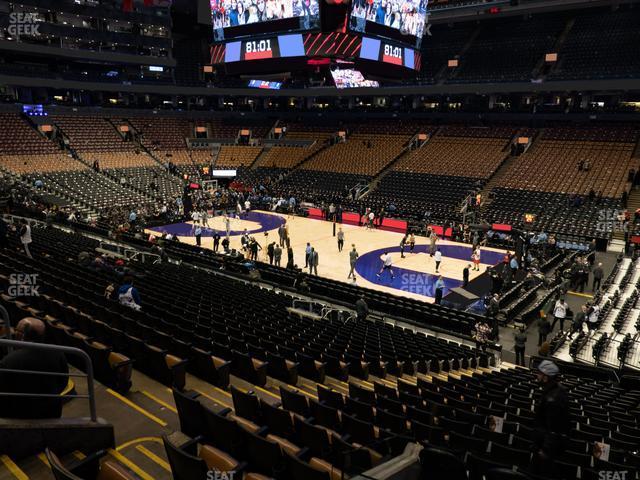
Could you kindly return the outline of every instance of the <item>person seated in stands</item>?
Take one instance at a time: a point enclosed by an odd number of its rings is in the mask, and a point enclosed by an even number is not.
[[[0,416],[7,418],[36,419],[49,418],[60,418],[62,413],[62,404],[61,399],[53,397],[40,397],[2,396],[1,393],[17,393],[49,395],[56,395],[61,394],[67,385],[69,372],[67,362],[64,354],[58,351],[48,351],[19,348],[13,350],[0,361]],[[27,317],[20,320],[15,330],[15,338],[20,341],[39,343],[43,343],[45,339],[45,326],[42,321],[34,318]],[[58,373],[66,375],[50,376],[31,374],[22,374],[15,372],[5,372],[6,369],[14,370]]]
[[[119,287],[118,294],[118,299],[120,304],[131,308],[137,310],[141,310],[141,300],[137,289],[133,285],[133,278],[129,276],[126,276],[123,281],[123,284]]]
[[[533,452],[532,465],[533,474],[548,476],[554,474],[554,463],[556,459],[561,459],[566,446],[567,435],[570,429],[569,420],[569,399],[566,391],[559,382],[559,367],[550,360],[544,360],[538,365],[537,380],[543,390],[536,407],[534,423]]]

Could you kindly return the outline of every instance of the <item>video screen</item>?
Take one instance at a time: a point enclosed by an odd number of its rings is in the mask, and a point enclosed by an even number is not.
[[[330,71],[337,89],[367,87],[379,87],[379,82],[370,80],[366,80],[360,71],[352,69],[345,69],[337,70],[338,69]]]
[[[240,36],[271,32],[278,30],[310,30],[319,26],[319,0],[210,0],[211,11],[214,36],[214,41],[219,41]]]
[[[250,80],[248,86],[252,88],[271,89],[275,90],[279,90],[281,88],[282,84],[281,82],[274,82],[259,80]]]
[[[350,14],[350,28],[355,31],[379,35],[394,39],[419,47],[422,39],[426,21],[428,0],[354,0]]]

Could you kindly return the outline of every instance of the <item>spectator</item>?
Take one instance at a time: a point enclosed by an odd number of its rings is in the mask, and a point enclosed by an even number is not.
[[[26,219],[22,219],[21,222],[20,233],[19,231],[20,237],[20,241],[22,244],[26,254],[29,258],[33,258],[30,252],[29,246],[32,242],[31,232],[31,228],[29,224]]]
[[[587,316],[588,327],[590,331],[596,330],[599,322],[600,306],[596,304],[589,307],[586,314]]]
[[[556,364],[548,360],[544,360],[538,365],[537,380],[542,389],[542,394],[537,404],[535,413],[534,424],[532,469],[535,474],[546,477],[554,474],[554,463],[556,458],[560,458],[566,447],[566,441],[569,430],[569,402],[567,393],[558,380],[559,370]]]
[[[131,308],[135,310],[141,310],[141,300],[137,289],[133,285],[133,278],[129,276],[124,278],[123,283],[118,290],[118,299],[120,304]]]
[[[514,348],[516,357],[516,365],[525,366],[525,353],[527,338],[526,330],[524,325],[519,328],[519,329],[514,336],[515,344]]]
[[[587,315],[587,305],[582,305],[580,310],[573,319],[572,323],[571,334],[582,331],[583,325],[586,319]]]
[[[482,351],[486,350],[486,344],[488,343],[489,335],[491,331],[491,327],[487,324],[485,320],[481,320],[475,325],[474,330],[475,328],[474,338],[476,342],[476,346],[478,351]]]
[[[365,296],[360,296],[355,305],[356,309],[357,315],[358,320],[364,320],[368,317],[369,309],[364,297]]]
[[[539,347],[545,342],[547,337],[551,330],[551,325],[547,319],[545,313],[542,309],[540,312],[540,317],[537,322],[538,326],[539,335],[538,346]]]
[[[469,281],[469,277],[471,265],[470,264],[466,264],[468,265],[463,269],[463,287],[465,287],[468,285]]]
[[[554,319],[551,327],[551,331],[553,331],[557,322],[559,321],[560,327],[560,331],[564,332],[564,322],[567,315],[568,305],[564,299],[565,298],[561,298],[556,301],[553,312]]]
[[[435,290],[435,304],[440,305],[442,301],[443,293],[445,286],[444,281],[442,276],[440,275],[436,281],[434,286]]]
[[[18,348],[6,355],[0,362],[0,392],[48,395],[60,395],[67,385],[68,379],[68,367],[64,353],[56,351],[47,351],[24,348]],[[54,397],[31,398],[27,397],[8,397],[0,396],[0,415],[10,418],[32,419],[55,418],[60,418],[62,413],[62,403],[61,399]],[[41,320],[29,317],[18,321],[15,332],[17,340],[36,343],[43,343],[45,339],[45,325]],[[33,374],[21,374],[13,372],[5,372],[4,369],[28,371],[39,371],[63,374],[55,376],[48,376]]]
[[[598,263],[596,267],[594,268],[593,273],[593,278],[592,291],[595,292],[600,288],[601,282],[604,275],[603,269],[602,267],[602,263]]]

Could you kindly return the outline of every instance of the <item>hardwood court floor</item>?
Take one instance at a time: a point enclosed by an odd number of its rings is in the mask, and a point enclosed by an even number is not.
[[[338,281],[349,282],[349,252],[354,244],[360,256],[356,268],[358,285],[363,287],[430,302],[434,299],[433,286],[437,278],[434,258],[428,254],[428,239],[417,236],[415,252],[410,254],[408,246],[405,251],[405,259],[401,258],[400,245],[403,234],[381,230],[369,230],[359,226],[347,225],[336,225],[336,231],[340,226],[345,234],[345,244],[342,252],[338,251],[337,238],[333,236],[333,223],[325,221],[266,212],[254,211],[245,219],[231,218],[230,223],[230,246],[240,251],[242,231],[246,228],[262,247],[258,259],[267,263],[266,245],[279,239],[277,229],[282,221],[286,221],[296,264],[300,267],[305,266],[305,249],[308,241],[318,253],[319,258],[318,275]],[[470,263],[471,247],[465,244],[440,239],[437,245],[442,251],[443,257],[439,272],[445,281],[445,296],[449,289],[462,285],[462,269]],[[183,243],[196,244],[193,234],[193,221],[156,228],[146,231],[158,235],[163,231],[175,232]],[[470,271],[470,281],[476,278],[488,268],[500,262],[505,250],[490,248],[482,248],[480,272]],[[223,217],[216,217],[209,220],[209,228],[204,229],[202,243],[203,248],[213,249],[213,229],[224,236],[226,228]],[[382,265],[381,257],[387,250],[391,253],[393,260],[394,279],[385,271],[378,280],[376,276]],[[288,259],[284,250],[281,265],[285,267]]]

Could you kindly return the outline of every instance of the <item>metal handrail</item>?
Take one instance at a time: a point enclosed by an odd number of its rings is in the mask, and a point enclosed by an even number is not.
[[[10,340],[4,339],[0,339],[0,347],[5,346],[11,348],[29,349],[43,351],[54,351],[63,353],[76,355],[80,357],[84,360],[86,374],[67,374],[56,372],[51,372],[27,370],[19,370],[0,368],[0,371],[17,372],[27,374],[37,374],[45,376],[62,376],[87,377],[88,395],[68,395],[46,394],[20,393],[12,393],[0,391],[0,396],[10,397],[51,398],[77,398],[88,399],[89,403],[90,415],[91,420],[95,422],[97,418],[95,396],[93,367],[91,359],[87,353],[77,348],[56,345]]]

